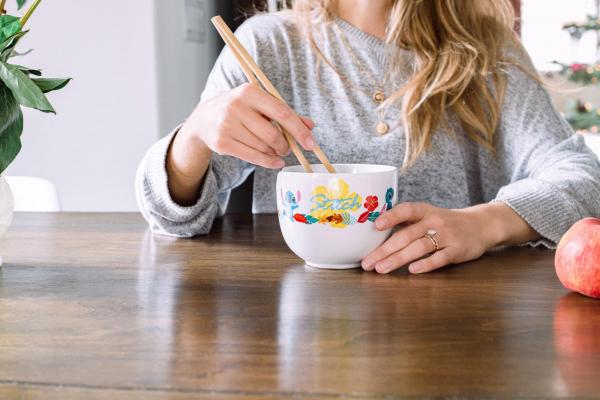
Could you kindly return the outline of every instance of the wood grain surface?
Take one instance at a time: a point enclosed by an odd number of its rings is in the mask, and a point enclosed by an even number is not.
[[[552,251],[525,247],[496,251],[470,263],[415,277],[402,270],[386,277],[358,270],[324,271],[304,267],[283,242],[275,216],[228,216],[216,222],[212,235],[185,241],[150,234],[138,214],[18,214],[8,235],[0,241],[0,251],[6,263],[0,270],[0,399],[117,399],[358,398],[413,398],[430,397],[511,398],[594,397],[600,395],[600,302],[566,292],[555,277]]]

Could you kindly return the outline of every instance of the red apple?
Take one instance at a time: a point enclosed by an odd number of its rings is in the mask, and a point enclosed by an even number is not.
[[[558,245],[555,257],[555,265],[558,278],[565,287],[571,290],[593,298],[600,298],[600,219],[594,218],[586,218],[579,221],[572,226],[561,239]]]

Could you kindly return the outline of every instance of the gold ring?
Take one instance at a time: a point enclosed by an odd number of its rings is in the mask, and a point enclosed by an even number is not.
[[[432,252],[430,253],[434,253],[438,251],[439,250],[439,246],[437,241],[435,237],[437,235],[437,231],[431,229],[429,230],[428,230],[424,237],[428,238],[431,242],[432,243],[434,248]]]

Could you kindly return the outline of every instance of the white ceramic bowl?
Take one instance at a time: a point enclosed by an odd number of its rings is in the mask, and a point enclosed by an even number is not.
[[[336,174],[329,174],[322,165],[313,165],[314,173],[305,173],[301,166],[286,167],[278,173],[276,189],[279,221],[283,236],[290,249],[310,266],[321,268],[340,269],[359,267],[362,259],[390,236],[391,230],[379,231],[375,229],[374,222],[379,215],[395,205],[397,198],[397,168],[392,166],[357,164],[335,164]]]

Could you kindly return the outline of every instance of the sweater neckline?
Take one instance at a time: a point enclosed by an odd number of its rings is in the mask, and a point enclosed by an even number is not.
[[[350,36],[355,38],[364,42],[370,46],[374,46],[380,49],[385,49],[386,45],[385,41],[364,31],[361,30],[347,21],[339,17],[335,17],[335,22],[341,30]]]

